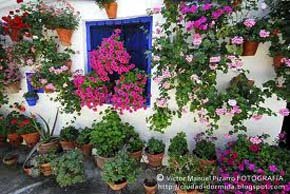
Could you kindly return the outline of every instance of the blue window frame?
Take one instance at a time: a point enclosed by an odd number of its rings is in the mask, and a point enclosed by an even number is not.
[[[151,56],[145,51],[151,51],[152,47],[152,16],[143,16],[145,17],[140,17],[125,19],[121,19],[98,21],[90,21],[86,22],[86,28],[87,50],[87,61],[86,72],[88,73],[92,71],[91,67],[89,63],[89,52],[97,48],[101,43],[103,39],[108,37],[112,35],[113,31],[117,28],[122,30],[121,39],[124,43],[125,48],[131,56],[131,63],[135,64],[137,68],[145,71],[149,76],[151,73]],[[146,101],[147,105],[150,105],[151,79],[148,79],[146,86]]]

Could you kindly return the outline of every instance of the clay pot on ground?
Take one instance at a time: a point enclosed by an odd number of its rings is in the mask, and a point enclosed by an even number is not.
[[[59,148],[59,142],[58,140],[54,140],[46,143],[41,143],[38,147],[38,152],[43,155],[44,154],[50,153],[48,152],[51,150],[58,150]]]
[[[259,42],[255,41],[245,41],[243,44],[243,52],[242,56],[253,56],[255,55],[259,45]]]
[[[38,132],[34,132],[36,133],[32,133],[21,135],[21,136],[24,140],[29,148],[31,148],[35,146],[39,141],[40,140],[40,136]]]
[[[84,156],[88,157],[91,156],[92,150],[92,145],[90,144],[83,144],[85,145],[80,145],[78,146],[81,151],[82,152]]]
[[[273,57],[273,63],[274,67],[278,69],[279,68],[283,65],[282,59],[285,58],[281,55],[277,55]]]
[[[126,187],[128,183],[127,182],[126,180],[120,183],[116,183],[112,184],[111,183],[107,183],[112,190],[115,191],[119,191]]]
[[[137,162],[141,162],[140,161],[142,157],[142,150],[139,151],[130,153],[129,152],[129,156],[136,160]]]
[[[162,166],[162,162],[164,155],[164,153],[154,154],[152,154],[146,153],[149,163],[150,166],[155,168],[160,167]]]
[[[105,3],[104,6],[105,9],[108,17],[109,19],[113,19],[117,18],[117,12],[118,6],[117,2],[113,2],[111,3]]]
[[[75,142],[69,141],[60,141],[61,146],[64,151],[69,151],[75,149],[75,146],[76,148]]]
[[[57,28],[56,31],[58,35],[60,41],[63,46],[71,46],[71,41],[74,30],[61,28]]]
[[[28,176],[31,176],[32,174],[32,170],[33,166],[24,166],[23,169],[24,173]]]
[[[17,154],[10,154],[6,155],[3,159],[3,162],[4,164],[9,166],[16,165],[19,157]]]
[[[13,147],[18,147],[22,144],[23,140],[21,136],[16,133],[11,133],[10,135],[9,133],[7,137],[9,141],[9,144]]]
[[[44,163],[46,164],[42,164],[41,163],[40,168],[41,173],[45,176],[50,176],[52,173],[52,171],[50,163]]]
[[[21,86],[20,81],[15,81],[17,82],[14,82],[6,86],[6,89],[7,93],[13,94],[18,93],[19,93],[20,89],[21,91]]]
[[[147,181],[149,180],[145,179],[143,185],[144,186],[145,194],[156,194],[157,190],[157,181],[153,179],[152,181]]]
[[[114,158],[115,157],[110,158],[107,158],[99,156],[94,156],[94,162],[96,166],[102,170],[104,167],[104,165],[108,162],[113,160]]]

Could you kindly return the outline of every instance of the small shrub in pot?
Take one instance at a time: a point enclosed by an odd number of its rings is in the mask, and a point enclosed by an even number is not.
[[[183,132],[179,132],[181,133],[177,133],[177,134],[174,138],[170,139],[170,144],[168,150],[168,154],[171,158],[171,156],[180,155],[184,155],[188,153],[189,152],[188,148],[188,144],[186,138],[186,134]]]
[[[136,161],[140,162],[140,161],[142,157],[142,151],[144,147],[144,141],[142,140],[141,139],[138,133],[136,132],[134,132],[131,137],[127,145],[127,151],[129,152],[129,156],[130,156],[136,159]]]
[[[80,130],[80,132],[77,139],[76,138],[76,142],[78,146],[82,152],[85,156],[90,156],[91,154],[92,149],[92,145],[90,143],[90,134],[92,130],[91,128],[86,128],[88,127],[84,128],[86,129]]]
[[[61,139],[60,143],[64,151],[68,151],[74,149],[75,147],[75,142],[79,134],[79,132],[76,128],[72,126],[68,126],[68,127],[63,128],[60,133],[60,137]]]
[[[160,140],[156,139],[152,137],[148,142],[147,145],[146,149],[145,149],[147,157],[148,157],[149,165],[153,167],[161,167],[165,149],[165,144]]]
[[[201,161],[205,163],[209,163],[207,162],[213,163],[215,162],[217,157],[216,154],[215,143],[216,137],[210,136],[208,136],[204,133],[200,133],[196,135],[195,139],[196,143],[195,148],[193,151],[193,155],[194,154],[201,159],[202,159]]]

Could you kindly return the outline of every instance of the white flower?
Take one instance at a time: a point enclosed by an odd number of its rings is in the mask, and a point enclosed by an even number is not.
[[[38,39],[38,36],[34,36],[31,38],[35,39]]]
[[[186,56],[185,60],[189,63],[191,63],[193,59],[193,55],[186,55]]]
[[[65,83],[63,84],[63,88],[65,88],[69,85],[66,83]]]
[[[231,100],[228,100],[228,104],[233,107],[234,106],[238,105],[237,104],[237,101],[233,99],[229,99]]]
[[[267,8],[267,4],[264,2],[262,2],[261,5],[261,9],[265,10]]]

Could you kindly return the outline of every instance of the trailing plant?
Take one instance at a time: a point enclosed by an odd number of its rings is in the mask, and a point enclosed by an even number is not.
[[[186,154],[189,153],[187,140],[186,138],[186,134],[183,132],[178,132],[176,136],[171,139],[170,140],[170,144],[168,150],[168,154],[170,157],[177,156],[181,156]]]
[[[90,142],[90,134],[92,131],[92,129],[87,127],[83,129],[79,132],[79,134],[76,140],[76,141],[78,145],[82,145],[89,144]]]
[[[74,150],[65,153],[51,162],[51,164],[53,168],[53,173],[56,177],[56,181],[61,187],[65,187],[73,185],[77,183],[81,183],[85,181],[85,173],[83,161],[83,156],[78,150]]]
[[[156,139],[152,137],[147,143],[146,152],[150,154],[157,154],[164,153],[165,149],[165,144],[160,140]]]
[[[204,132],[197,134],[195,138],[194,138],[196,143],[195,145],[195,149],[193,150],[193,154],[197,156],[198,158],[208,160],[216,160],[217,156],[216,155],[216,150],[214,141],[218,140],[216,139],[218,138],[211,136],[207,136]]]
[[[126,143],[131,137],[134,131],[134,128],[128,123],[122,123],[122,122],[117,112],[112,109],[106,109],[101,121],[93,124],[90,140],[93,145],[96,149],[96,151],[99,156],[106,157],[114,157],[123,147]]]
[[[125,152],[120,152],[113,160],[106,163],[103,170],[102,178],[106,183],[113,184],[124,183],[122,182],[126,181],[129,183],[133,183],[137,178],[138,173],[138,169],[136,161],[128,156]]]
[[[60,138],[65,141],[74,141],[78,138],[79,132],[76,128],[72,126],[67,126],[69,127],[64,127],[60,132]]]
[[[98,5],[101,9],[103,9],[105,4],[116,2],[116,0],[95,0]]]

